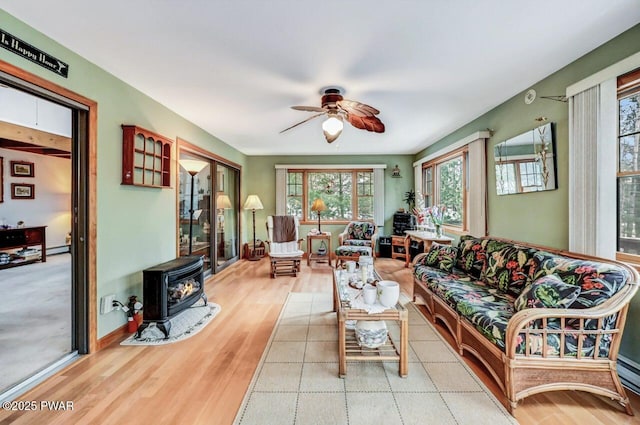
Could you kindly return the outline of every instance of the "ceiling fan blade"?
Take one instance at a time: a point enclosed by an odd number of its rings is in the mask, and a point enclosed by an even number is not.
[[[309,121],[322,115],[326,114],[326,111],[323,110],[323,112],[313,115],[308,118],[289,127],[279,132],[279,133],[283,133],[295,127],[305,123]]]
[[[314,112],[325,112],[326,110],[325,108],[313,106],[292,106],[291,108],[295,110],[305,111]]]
[[[351,114],[357,115],[361,117],[371,117],[375,115],[379,114],[379,110],[363,103],[346,99],[344,99],[336,102],[337,106],[346,112]]]
[[[369,131],[379,133],[384,133],[385,127],[383,123],[375,116],[363,117],[353,114],[348,114],[347,118],[350,124],[359,129],[363,129]]]

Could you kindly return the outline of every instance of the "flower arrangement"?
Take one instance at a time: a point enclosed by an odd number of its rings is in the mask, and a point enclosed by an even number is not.
[[[444,215],[446,211],[446,205],[434,205],[426,209],[427,214],[435,226],[442,226],[444,219]]]

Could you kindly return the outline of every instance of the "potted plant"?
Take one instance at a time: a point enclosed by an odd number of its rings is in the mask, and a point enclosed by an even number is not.
[[[415,201],[416,199],[415,192],[412,188],[410,191],[405,192],[405,194],[403,200],[407,203],[408,207],[408,211],[412,212],[415,207]]]

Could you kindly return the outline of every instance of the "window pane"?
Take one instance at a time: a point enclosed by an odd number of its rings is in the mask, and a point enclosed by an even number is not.
[[[618,220],[619,224],[618,235],[618,251],[626,253],[640,255],[640,176],[627,176],[618,179]]]
[[[517,193],[516,187],[515,168],[513,163],[504,163],[500,164],[496,164],[495,168],[496,170],[497,186],[497,195],[510,194]]]
[[[540,165],[538,162],[520,162],[519,165],[520,177],[520,181],[522,188],[522,192],[529,192],[534,191],[543,190],[542,183]]]
[[[424,206],[429,207],[433,205],[433,167],[428,167],[424,169],[423,174],[424,180],[423,184],[423,188]]]
[[[286,201],[287,215],[292,215],[296,216],[300,219],[302,219],[303,179],[303,172],[288,172],[287,177],[287,194]]]
[[[353,215],[352,206],[352,172],[308,172],[308,191],[309,195],[307,201],[307,220],[317,219],[316,213],[311,211],[311,205],[315,199],[321,198],[328,209],[322,213],[321,217],[323,221],[340,220],[350,220]]]
[[[373,172],[358,172],[357,175],[358,182],[357,187],[357,196],[373,196]]]
[[[440,197],[439,202],[447,207],[444,218],[444,223],[449,225],[462,226],[463,216],[463,162],[462,157],[458,157],[438,165],[439,180],[439,193]]]
[[[287,215],[291,215],[296,216],[300,219],[303,213],[302,208],[302,197],[287,197]]]
[[[619,135],[622,136],[640,131],[640,93],[619,100],[619,114],[620,118],[619,131]]]
[[[633,135],[627,136],[619,138],[619,172],[636,171],[640,171],[640,134]],[[640,122],[639,118],[638,122]]]
[[[358,199],[358,215],[357,219],[362,220],[373,220],[373,197],[362,197]]]

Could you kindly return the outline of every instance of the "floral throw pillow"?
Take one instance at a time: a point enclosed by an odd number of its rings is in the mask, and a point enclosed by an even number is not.
[[[456,262],[458,248],[450,245],[446,245],[435,243],[433,243],[424,259],[424,264],[428,266],[435,267],[446,272],[451,272]]]
[[[515,301],[514,306],[515,310],[518,311],[528,308],[568,308],[578,297],[581,290],[580,286],[573,285],[565,283],[555,274],[540,277],[525,288]]]

